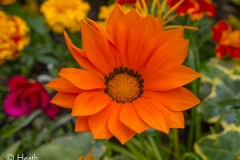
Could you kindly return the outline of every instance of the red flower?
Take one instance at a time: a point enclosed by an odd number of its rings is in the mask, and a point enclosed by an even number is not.
[[[131,6],[135,6],[137,0],[118,0],[117,2],[121,5],[128,4],[133,5]],[[143,7],[142,1],[140,0],[139,0],[142,7]],[[147,5],[147,0],[145,0],[145,1]]]
[[[180,4],[176,11],[179,15],[183,16],[187,14],[189,14],[191,19],[194,20],[201,20],[203,16],[203,14],[205,14],[210,17],[214,17],[216,13],[216,8],[212,3],[210,0],[186,0]],[[177,2],[178,4],[179,0],[168,0],[170,7],[173,7]]]
[[[10,94],[6,97],[3,106],[4,104],[4,109],[7,114],[11,116],[17,117],[25,115],[30,115],[33,110],[39,108],[41,108],[45,114],[49,116],[50,118],[54,118],[59,111],[59,108],[49,102],[51,98],[47,91],[43,88],[42,84],[38,82],[32,83],[29,82],[25,77],[21,76],[16,76],[12,78],[8,81],[8,86],[10,90]]]
[[[118,0],[118,2],[120,5],[127,4],[134,5],[136,2],[136,0]]]
[[[222,58],[222,57],[226,56],[227,52],[232,58],[240,58],[240,30],[237,30],[235,29],[226,22],[224,21],[220,21],[211,29],[212,31],[212,37],[213,39],[217,44],[215,51],[216,51],[218,57]]]

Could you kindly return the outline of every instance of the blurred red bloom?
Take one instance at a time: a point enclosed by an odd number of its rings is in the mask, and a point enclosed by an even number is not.
[[[10,91],[9,95],[5,98],[3,106],[6,113],[11,116],[17,117],[25,115],[30,115],[33,110],[38,108],[42,109],[45,114],[51,118],[55,118],[56,114],[59,112],[59,108],[54,105],[50,102],[51,97],[42,85],[40,82],[30,83],[25,77],[21,76],[15,76],[9,80],[8,85]]]
[[[212,4],[211,0],[186,0],[182,2],[176,10],[179,15],[183,16],[187,14],[189,14],[191,19],[194,20],[201,20],[203,16],[203,14],[205,14],[210,17],[214,17],[216,13],[216,9],[215,5]],[[177,2],[178,4],[179,0],[168,0],[170,7],[173,7]]]
[[[220,21],[211,29],[212,31],[212,37],[213,39],[217,44],[215,51],[216,51],[218,57],[222,58],[222,57],[226,56],[227,52],[232,58],[240,58],[240,30],[237,30],[225,21]]]
[[[129,4],[133,6],[135,6],[135,5],[137,1],[138,0],[119,0],[117,1],[120,5]],[[143,7],[142,1],[140,0],[139,0],[142,7]],[[145,0],[145,1],[147,5],[147,0]]]

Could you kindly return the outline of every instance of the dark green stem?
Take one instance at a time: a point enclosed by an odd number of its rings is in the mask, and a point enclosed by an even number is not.
[[[178,129],[173,129],[173,133],[174,145],[174,149],[176,153],[178,156],[179,157],[180,156],[179,143],[179,138]]]

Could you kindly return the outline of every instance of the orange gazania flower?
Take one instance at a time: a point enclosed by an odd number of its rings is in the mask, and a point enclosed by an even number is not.
[[[215,17],[216,11],[216,7],[212,4],[211,0],[186,0],[182,2],[176,10],[179,15],[183,16],[187,14],[189,14],[191,19],[194,20],[201,20],[203,16],[203,14],[205,14],[210,17]],[[179,2],[179,0],[168,0],[170,7],[174,6],[175,4]]]
[[[228,23],[224,21],[220,21],[213,27],[212,28],[212,36],[213,40],[217,43],[216,49],[215,50],[217,54],[217,56],[221,58],[226,56],[227,54],[227,53],[233,58],[240,58],[240,30],[235,29],[235,28]]]
[[[182,86],[192,81],[200,76],[200,74],[182,64],[186,57],[188,48],[188,41],[183,38],[183,28],[172,30],[164,31],[159,18],[154,19],[151,15],[141,18],[134,9],[126,14],[116,5],[109,17],[107,22],[106,31],[99,27],[94,21],[87,19],[90,24],[81,23],[84,50],[76,48],[65,32],[66,43],[71,53],[76,60],[85,70],[70,68],[64,68],[59,72],[60,77],[53,80],[47,86],[58,91],[51,102],[62,107],[72,109],[72,115],[77,117],[75,132],[92,132],[95,139],[105,139],[114,136],[120,140],[123,145],[137,133],[141,133],[150,127],[163,132],[168,133],[170,128],[184,128],[184,119],[182,111],[190,108],[199,103],[199,100],[189,91]]]

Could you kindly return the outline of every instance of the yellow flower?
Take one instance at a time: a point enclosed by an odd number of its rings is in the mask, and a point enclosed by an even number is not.
[[[7,5],[11,4],[15,2],[15,0],[0,0],[0,4],[3,5]]]
[[[25,21],[20,18],[21,17],[15,16],[15,15],[11,17],[3,12],[4,11],[0,11],[0,37],[0,64],[4,62],[6,60],[10,60],[15,58],[20,55],[22,50],[29,44],[29,37],[28,35],[29,29]]]
[[[104,28],[106,25],[106,21],[108,18],[113,9],[116,4],[114,2],[114,4],[107,6],[101,6],[100,9],[100,13],[99,11],[98,18],[101,20],[97,22],[100,26]],[[121,9],[125,14],[131,11],[134,8],[130,5],[123,5],[119,7],[121,8]],[[146,13],[145,15],[145,11],[144,13],[141,7],[137,7],[136,5],[136,11],[143,17],[147,15]]]
[[[232,31],[230,30],[227,30],[223,31],[220,39],[220,43],[225,46],[230,46],[236,48],[240,48],[240,30],[236,30]]]
[[[80,21],[87,15],[89,10],[90,10],[90,5],[86,2],[81,1],[83,0],[46,0],[41,6],[40,10],[43,14],[46,20],[46,22],[54,32],[61,33],[66,29],[70,29],[70,32],[75,32],[80,31]]]
[[[93,151],[91,151],[87,156],[85,159],[84,156],[82,156],[77,160],[99,160],[96,158],[92,157],[92,155]]]

